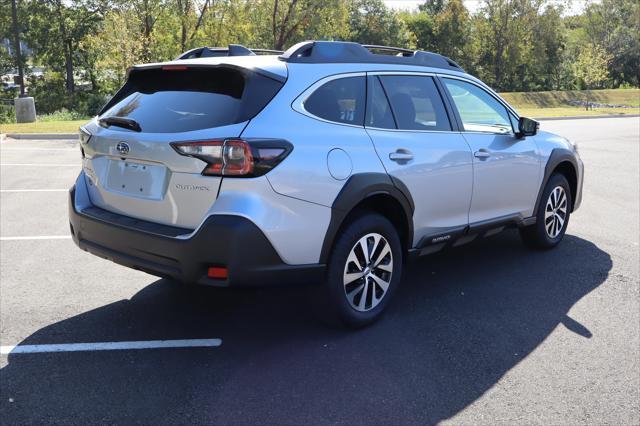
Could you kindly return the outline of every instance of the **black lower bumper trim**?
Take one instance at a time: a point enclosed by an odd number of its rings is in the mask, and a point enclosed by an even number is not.
[[[263,286],[285,284],[302,284],[318,282],[324,278],[325,264],[291,265],[284,263],[266,237],[258,227],[246,218],[230,215],[218,215],[209,217],[193,236],[186,238],[176,238],[187,230],[142,221],[91,207],[86,213],[75,211],[75,190],[71,189],[69,204],[69,217],[74,242],[81,248],[91,253],[123,265],[155,275],[195,283],[218,286]],[[229,277],[225,280],[207,278],[207,269],[211,266],[227,267]]]

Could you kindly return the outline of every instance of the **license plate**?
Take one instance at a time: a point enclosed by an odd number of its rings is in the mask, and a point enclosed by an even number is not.
[[[154,165],[129,161],[115,160],[109,160],[106,188],[112,191],[143,198],[156,199],[162,199],[165,186],[167,171],[166,167],[159,165]]]

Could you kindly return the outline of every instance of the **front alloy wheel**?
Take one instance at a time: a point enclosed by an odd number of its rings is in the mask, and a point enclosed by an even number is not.
[[[520,233],[525,244],[533,248],[548,249],[556,246],[563,238],[567,228],[571,212],[572,200],[571,191],[566,177],[558,173],[554,173],[550,177],[542,193],[538,207],[535,213],[536,219],[536,223],[532,225],[521,228]]]
[[[550,238],[554,239],[559,235],[563,228],[567,213],[567,197],[564,188],[561,186],[556,186],[551,192],[546,203],[544,220],[546,233]]]

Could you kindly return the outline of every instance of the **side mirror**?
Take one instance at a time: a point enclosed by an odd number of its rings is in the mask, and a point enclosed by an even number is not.
[[[524,117],[520,117],[518,125],[519,129],[516,136],[520,138],[528,136],[534,136],[537,134],[539,127],[539,122],[535,120],[528,118]]]

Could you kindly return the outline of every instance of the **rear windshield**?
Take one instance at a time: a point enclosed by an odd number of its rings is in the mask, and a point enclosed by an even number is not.
[[[127,82],[108,104],[100,118],[115,116],[136,120],[144,133],[167,133],[184,132],[240,123],[251,119],[273,98],[283,84],[275,80],[252,71],[226,67],[210,67],[166,70],[160,69],[151,69],[133,72]],[[112,126],[114,130],[126,130]]]

